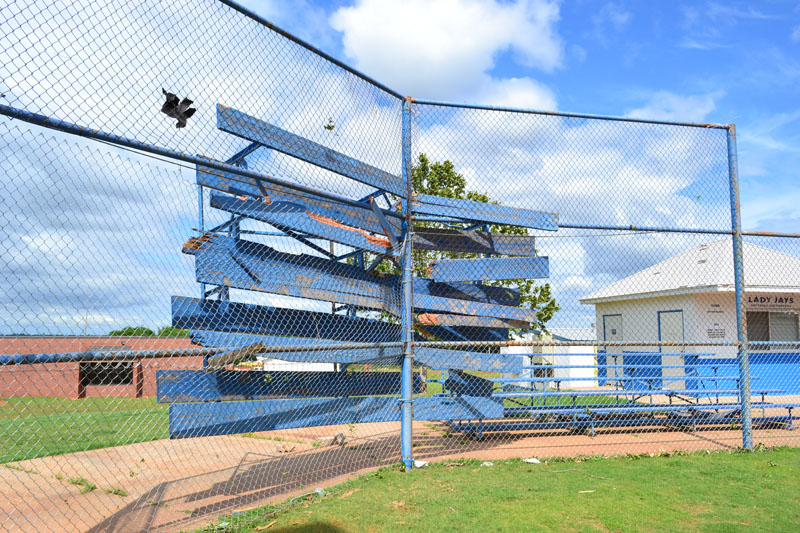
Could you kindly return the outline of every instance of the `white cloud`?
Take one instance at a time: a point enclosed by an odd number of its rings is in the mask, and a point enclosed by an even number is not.
[[[708,4],[706,11],[707,17],[713,21],[732,23],[738,20],[765,20],[777,18],[775,15],[768,14],[751,7],[744,8],[728,4],[714,3],[713,2]]]
[[[800,24],[793,28],[792,32],[790,37],[793,42],[800,42]]]
[[[554,93],[546,86],[529,78],[507,78],[509,79],[489,80],[484,84],[483,91],[479,94],[481,101],[498,106],[546,110],[556,109],[556,101]]]
[[[352,59],[356,67],[403,93],[422,98],[451,99],[474,99],[492,93],[487,87],[499,81],[489,76],[497,54],[510,50],[517,62],[525,66],[550,71],[560,66],[563,58],[563,46],[554,26],[559,18],[558,4],[542,0],[521,0],[511,3],[488,0],[416,0],[400,3],[387,0],[362,0],[352,7],[339,8],[331,17],[332,26],[343,33],[344,53]]]
[[[331,27],[328,21],[329,14],[324,9],[308,0],[294,0],[290,4],[276,0],[240,0],[241,4],[281,28],[290,32],[316,47],[330,54],[334,53],[340,46],[338,35]]]
[[[711,50],[726,48],[730,46],[711,39],[692,37],[686,37],[677,45],[681,48],[706,51]]]
[[[593,18],[596,28],[600,31],[604,31],[605,27],[609,26],[615,31],[619,32],[623,30],[631,20],[632,15],[620,5],[613,2],[604,5]]]
[[[571,54],[579,63],[583,63],[587,57],[587,52],[585,48],[581,46],[576,44],[571,44],[570,49]]]
[[[716,109],[716,101],[723,96],[722,92],[716,92],[694,95],[680,95],[665,91],[659,91],[652,94],[647,103],[641,107],[631,110],[626,116],[632,118],[670,121],[703,122],[709,114]]]

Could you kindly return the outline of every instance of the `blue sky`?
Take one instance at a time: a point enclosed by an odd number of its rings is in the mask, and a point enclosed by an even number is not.
[[[348,2],[245,0],[245,5],[263,17],[400,92],[418,98],[615,116],[737,124],[744,229],[800,232],[800,7],[789,3],[613,2],[526,0],[364,0]],[[247,143],[216,128],[216,103],[228,105],[392,172],[399,172],[400,135],[399,102],[359,83],[258,24],[243,24],[243,15],[207,0],[188,18],[183,3],[119,4],[108,10],[102,1],[71,2],[80,14],[64,20],[53,17],[46,1],[19,0],[0,50],[0,91],[10,105],[192,154],[227,159]],[[103,332],[128,324],[165,325],[169,320],[169,295],[197,295],[192,259],[178,252],[197,224],[194,170],[6,120],[0,122],[0,173],[10,177],[14,193],[0,199],[6,262],[0,267],[0,291],[13,295],[3,309],[5,331]],[[415,108],[414,149],[436,160],[451,159],[471,187],[507,205],[559,212],[562,223],[728,228],[729,219],[724,136],[717,130],[667,127],[641,128],[598,121],[569,121],[525,115]],[[559,325],[587,327],[594,321],[594,309],[579,303],[581,297],[715,236],[671,233],[614,235],[567,230],[538,236],[537,249],[551,257],[551,281],[560,304]],[[263,150],[247,160],[253,170],[357,198],[367,193],[364,187],[283,155]],[[198,109],[188,128],[179,130],[159,112],[163,87],[193,98]],[[255,301],[292,308],[318,304],[259,295]],[[798,239],[761,243],[798,256]],[[303,245],[284,239],[288,253],[309,253]],[[207,209],[206,224],[222,222],[224,214]],[[68,183],[60,195],[41,194],[55,183]],[[89,207],[100,190],[104,216]],[[337,120],[334,135],[322,127],[331,116]],[[69,285],[50,283],[54,272]],[[136,213],[135,223],[115,213]]]
[[[737,124],[739,139],[739,162],[744,226],[752,230],[797,231],[800,227],[800,190],[797,186],[800,163],[800,4],[793,2],[604,2],[581,0],[566,2],[524,1],[510,2],[450,0],[395,2],[372,0],[349,2],[297,2],[289,9],[284,2],[251,0],[244,4],[278,25],[405,94],[422,98],[670,120]]]

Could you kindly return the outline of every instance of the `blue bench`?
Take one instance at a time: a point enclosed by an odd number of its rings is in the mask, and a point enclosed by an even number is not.
[[[462,385],[449,378],[440,380],[446,395],[448,386],[456,393],[459,385],[477,395],[486,395],[504,402],[504,421],[449,421],[452,428],[481,438],[483,431],[503,431],[545,429],[590,429],[593,435],[596,426],[689,426],[696,430],[699,425],[727,425],[741,421],[741,403],[723,397],[739,397],[738,363],[733,359],[722,362],[717,358],[714,365],[702,367],[711,375],[697,373],[697,359],[693,354],[689,364],[652,364],[648,358],[674,354],[639,354],[618,354],[624,357],[634,355],[643,363],[582,365],[523,365],[523,371],[532,371],[530,376],[491,378],[479,378],[475,376],[461,376]],[[761,415],[752,418],[754,424],[785,424],[794,429],[793,411],[800,403],[779,403],[767,401],[770,396],[786,394],[786,389],[762,387],[751,390],[753,410],[761,409]],[[563,382],[600,382],[598,377],[545,375],[559,369],[593,369],[606,375],[605,382],[615,387],[562,390]],[[557,390],[536,390],[535,385],[553,383]],[[717,371],[726,367],[736,368],[737,374],[732,376]],[[664,369],[683,370],[682,375],[663,375]],[[785,414],[766,414],[766,409],[783,409]],[[615,397],[618,403],[604,403],[601,398]],[[656,397],[666,398],[665,403],[656,403]],[[588,400],[592,403],[579,404],[580,399]],[[649,404],[638,401],[649,397]],[[605,374],[614,369],[614,375]],[[557,403],[548,405],[553,398]]]

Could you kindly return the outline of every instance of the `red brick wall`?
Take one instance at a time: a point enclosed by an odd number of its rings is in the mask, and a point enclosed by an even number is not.
[[[0,367],[0,397],[58,396],[75,399],[83,392],[85,396],[123,396],[136,397],[156,395],[156,370],[202,368],[202,356],[149,359],[134,362],[134,384],[127,385],[88,386],[81,392],[79,384],[79,364],[74,362],[25,365],[13,365]],[[128,348],[132,350],[157,350],[198,348],[186,338],[166,338],[148,337],[142,338],[120,337],[0,337],[0,355],[80,352],[101,346],[110,349]]]
[[[74,399],[78,397],[78,363],[53,363],[49,364],[21,365],[0,367],[0,397],[17,397],[50,396],[70,398]]]

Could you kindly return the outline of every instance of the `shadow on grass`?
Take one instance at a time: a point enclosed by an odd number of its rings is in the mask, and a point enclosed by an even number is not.
[[[202,527],[225,515],[231,515],[234,523],[237,515],[255,507],[282,502],[293,496],[297,499],[306,497],[318,487],[340,482],[348,476],[400,462],[398,433],[357,439],[343,446],[332,445],[286,454],[277,452],[270,454],[244,453],[236,466],[205,472],[158,484],[147,493],[93,527],[90,531],[170,531]],[[414,458],[431,460],[489,450],[534,437],[575,437],[569,430],[545,430],[491,433],[481,440],[454,431],[444,422],[421,422],[414,425]],[[606,428],[597,434],[632,435],[631,444],[636,442],[637,434],[651,433],[655,430],[640,427]],[[340,531],[329,524],[320,523],[283,531]],[[676,434],[698,434],[671,427],[668,440],[674,441]],[[730,448],[734,446],[707,439],[719,447]],[[266,508],[261,515],[262,519],[275,509]],[[569,454],[562,442],[559,448]],[[546,448],[555,443],[541,444]]]
[[[276,532],[307,533],[344,533],[346,530],[326,522],[312,522],[314,523],[292,526],[285,526],[272,530]]]

